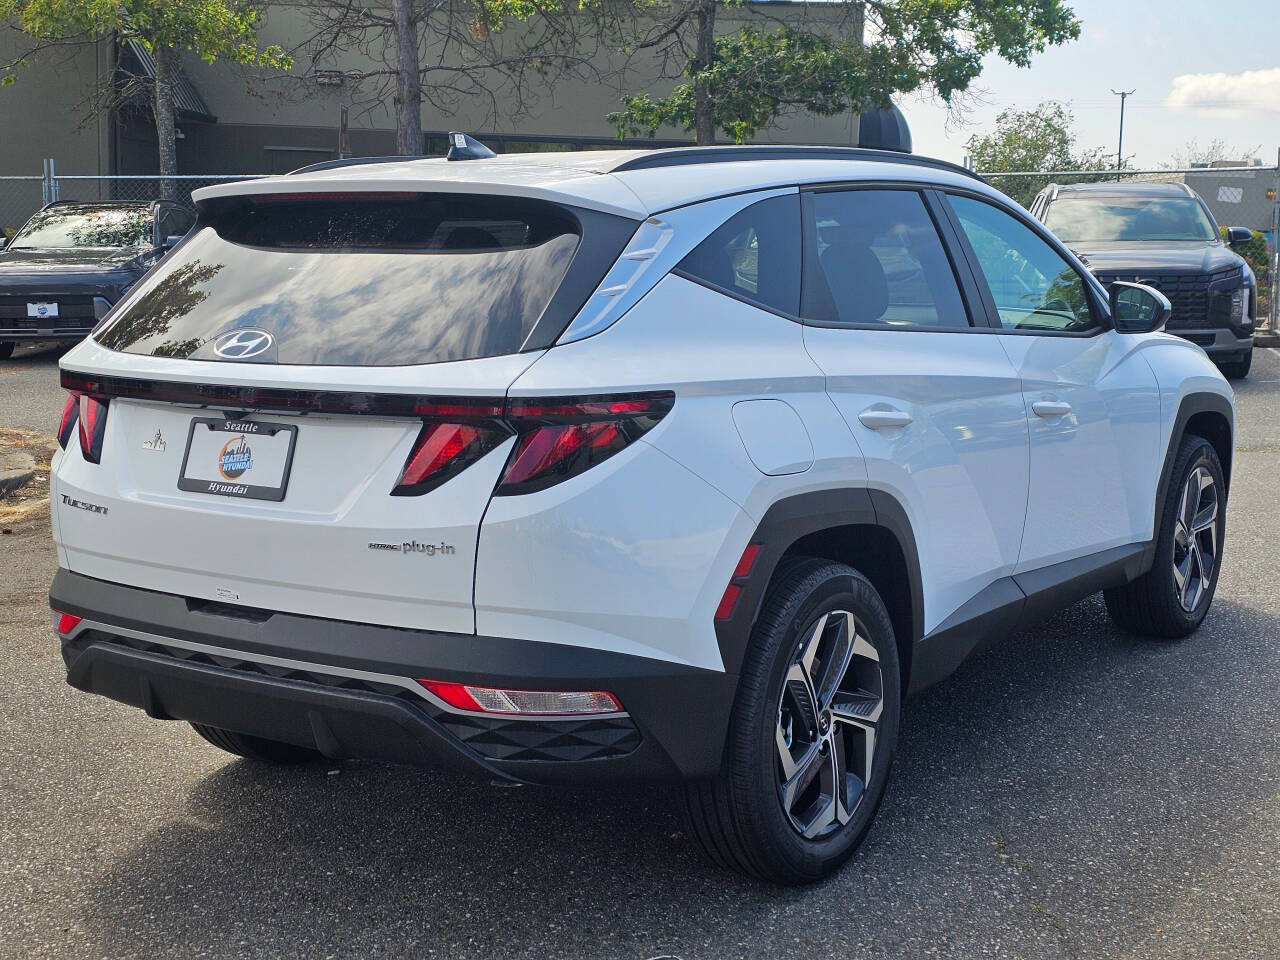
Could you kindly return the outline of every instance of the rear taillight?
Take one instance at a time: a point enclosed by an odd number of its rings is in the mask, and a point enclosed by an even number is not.
[[[419,403],[413,410],[425,420],[392,494],[398,496],[421,495],[441,485],[516,434],[517,439],[497,488],[497,495],[523,494],[541,490],[576,475],[620,451],[656,425],[674,404],[674,393],[660,392],[602,397],[536,399],[468,401]]]
[[[83,394],[79,396],[79,407],[78,418],[81,450],[85,460],[95,464],[100,462],[108,407],[108,401]]]
[[[506,420],[515,430],[519,438],[496,490],[497,495],[513,495],[534,492],[568,479],[611,457],[654,427],[673,406],[674,395],[671,391],[617,396],[552,399],[512,400],[507,404]]]
[[[450,706],[468,712],[508,715],[539,716],[556,716],[615,713],[623,711],[622,705],[612,693],[605,691],[538,691],[490,688],[454,682],[418,679],[419,684]]]
[[[510,436],[510,432],[497,424],[480,424],[440,421],[429,421],[424,425],[406,462],[392,496],[414,496],[423,494],[439,486],[499,445]]]
[[[65,450],[77,423],[79,410],[79,395],[73,391],[69,391],[62,411],[57,433],[58,442],[61,448]]]

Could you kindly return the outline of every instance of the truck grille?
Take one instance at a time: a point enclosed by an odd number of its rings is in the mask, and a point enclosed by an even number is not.
[[[1096,272],[1096,277],[1108,288],[1115,281],[1142,282],[1154,287],[1169,299],[1173,312],[1167,326],[1169,330],[1210,326],[1227,326],[1230,315],[1230,289],[1239,284],[1231,284],[1226,288],[1227,296],[1220,296],[1212,288],[1225,282],[1242,280],[1242,272],[1238,266],[1208,274],[1177,274]]]
[[[0,330],[33,333],[46,330],[57,331],[76,331],[90,329],[96,324],[93,295],[67,295],[7,294],[0,296]],[[37,318],[27,316],[27,304],[33,302],[57,303],[59,316],[55,317]]]

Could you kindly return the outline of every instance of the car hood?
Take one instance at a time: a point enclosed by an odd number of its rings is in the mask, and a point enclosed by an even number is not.
[[[1133,242],[1083,242],[1067,244],[1093,272],[1121,272],[1156,271],[1168,273],[1211,273],[1243,264],[1243,260],[1222,244],[1209,241],[1137,241]]]
[[[83,273],[120,270],[138,266],[148,251],[141,251],[137,249],[91,248],[61,249],[18,249],[0,250],[0,275],[25,274],[38,274]]]

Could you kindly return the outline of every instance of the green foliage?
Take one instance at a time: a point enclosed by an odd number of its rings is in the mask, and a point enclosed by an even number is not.
[[[189,51],[210,63],[223,59],[245,64],[288,69],[293,61],[280,46],[258,47],[256,33],[262,16],[259,8],[242,0],[0,0],[0,21],[14,24],[36,41],[43,44],[92,41],[114,33],[121,41],[139,40],[150,49],[161,47]],[[18,63],[5,66],[4,80],[11,83]]]
[[[894,95],[929,89],[949,103],[979,76],[984,56],[994,53],[1013,64],[1027,66],[1033,54],[1079,36],[1079,23],[1061,0],[882,0],[865,4],[867,41],[860,36],[787,26],[766,33],[749,25],[736,34],[717,36],[710,64],[688,60],[681,81],[668,97],[657,99],[644,94],[625,98],[622,109],[608,116],[620,135],[654,135],[662,125],[694,129],[694,89],[704,83],[709,90],[716,126],[740,144],[791,111],[808,111],[825,115],[887,106]],[[849,9],[849,0],[840,0],[831,7]]]
[[[1026,206],[1053,177],[999,177],[999,173],[1025,171],[1056,171],[1103,170],[1113,167],[1113,158],[1101,148],[1078,150],[1073,116],[1068,106],[1057,101],[1046,101],[1029,110],[1006,109],[998,115],[994,130],[987,134],[971,137],[966,146],[975,168],[1009,196]],[[1071,182],[1083,182],[1077,176]]]

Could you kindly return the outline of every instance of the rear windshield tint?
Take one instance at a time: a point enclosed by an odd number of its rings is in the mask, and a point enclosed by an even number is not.
[[[316,197],[304,195],[231,201],[213,209],[145,285],[138,300],[95,336],[103,346],[123,352],[198,359],[241,359],[288,364],[385,366],[428,363],[502,355],[519,351],[561,283],[580,241],[578,220],[566,210],[549,203],[513,198],[431,194],[356,195]],[[270,348],[250,358],[218,355],[233,332],[245,328],[270,333]]]

